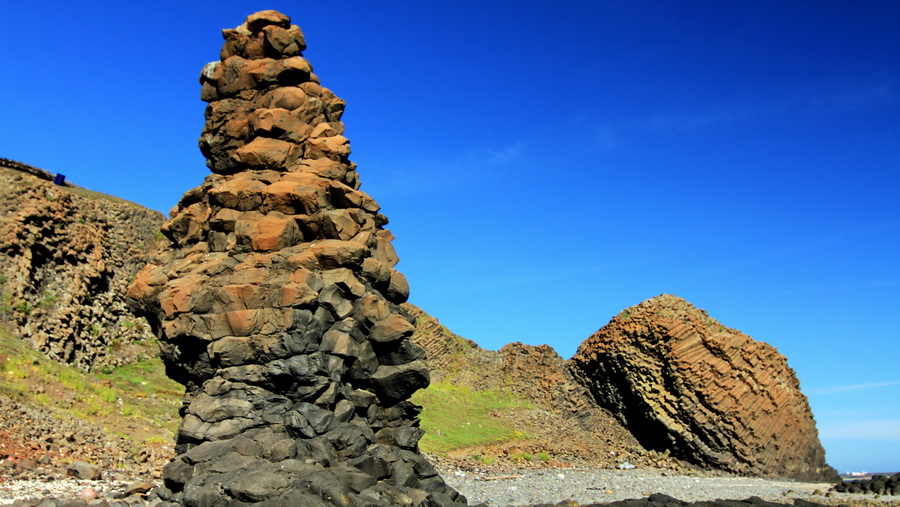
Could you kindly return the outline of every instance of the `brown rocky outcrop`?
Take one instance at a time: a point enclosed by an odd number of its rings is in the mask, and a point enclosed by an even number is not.
[[[599,403],[613,412],[645,447],[660,451],[669,450],[673,455],[702,466],[748,475],[814,480],[833,480],[837,474],[825,464],[824,453],[806,397],[801,393],[796,375],[776,349],[722,325],[682,299],[668,295],[661,295],[625,310],[581,345],[569,365],[571,370],[590,390]]]
[[[142,270],[128,292],[136,308],[156,327],[168,373],[187,387],[175,449],[181,454],[164,469],[165,499],[195,505],[264,503],[271,505],[449,505],[466,501],[448,486],[419,452],[418,408],[406,399],[430,381],[421,349],[410,341],[414,320],[399,305],[408,298],[408,282],[394,267],[398,260],[377,202],[361,191],[341,119],[345,103],[322,85],[301,53],[306,46],[300,29],[281,13],[266,11],[251,15],[237,29],[225,30],[221,61],[208,64],[201,73],[202,99],[209,102],[200,147],[213,174],[182,198],[161,230],[171,243],[160,259]]]
[[[612,468],[628,463],[636,466],[681,469],[685,464],[660,453],[645,451],[627,429],[608,411],[598,405],[588,390],[569,372],[566,362],[548,345],[533,346],[516,342],[505,345],[498,351],[485,350],[472,341],[454,334],[433,317],[409,302],[402,305],[416,320],[416,331],[411,339],[425,349],[427,363],[434,381],[447,383],[474,391],[500,391],[521,402],[521,407],[505,410],[495,410],[491,415],[517,430],[518,438],[458,451],[455,455],[468,456],[473,452],[518,466],[522,465],[522,454],[536,455],[542,453],[552,456],[552,463],[563,462],[593,467]]]
[[[49,356],[85,369],[128,362],[148,347],[135,344],[151,341],[153,335],[146,323],[132,315],[125,304],[125,293],[136,272],[146,264],[156,241],[164,218],[162,214],[122,200],[69,185],[55,186],[50,173],[37,168],[5,159],[0,159],[0,285],[3,294],[0,303],[0,318],[21,337]]]

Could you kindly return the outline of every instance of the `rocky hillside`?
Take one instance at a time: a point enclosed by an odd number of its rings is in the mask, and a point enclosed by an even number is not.
[[[610,412],[598,406],[587,389],[575,379],[566,366],[566,362],[548,345],[533,346],[516,343],[508,344],[498,351],[489,351],[481,348],[476,343],[456,335],[418,307],[407,303],[403,307],[416,318],[416,331],[412,339],[425,350],[432,377],[432,386],[416,400],[424,405],[423,417],[426,422],[436,400],[429,399],[427,393],[452,385],[457,407],[464,407],[469,399],[486,392],[495,397],[508,396],[517,402],[490,410],[490,418],[509,429],[507,434],[449,453],[450,457],[463,458],[475,455],[488,462],[498,461],[520,465],[528,464],[541,465],[538,456],[547,461],[571,463],[607,468],[638,466],[682,469],[686,464],[668,457],[665,452],[647,451]],[[429,427],[425,430],[447,432],[448,428]],[[455,415],[460,418],[463,410],[458,408]],[[451,426],[463,421],[453,418]]]
[[[136,355],[146,352],[141,344],[152,339],[149,327],[130,313],[124,303],[125,290],[137,271],[145,264],[159,237],[159,228],[164,219],[162,214],[123,200],[70,185],[54,186],[51,173],[20,163],[0,158],[0,322],[48,356],[87,370],[104,365],[113,366],[132,361]]]
[[[670,450],[673,455],[702,466],[755,476],[786,477],[803,480],[833,480],[837,473],[827,465],[807,399],[800,391],[798,379],[784,357],[768,344],[756,341],[736,330],[728,328],[682,299],[669,295],[660,295],[625,310],[582,344],[568,368],[591,392],[599,404],[613,412],[647,449]]]
[[[494,416],[508,420],[528,438],[485,447],[500,457],[511,455],[504,448],[535,450],[544,446],[571,460],[586,460],[597,466],[658,466],[676,468],[689,466],[755,476],[832,481],[838,477],[833,469],[827,466],[809,406],[793,371],[773,347],[726,327],[682,299],[663,294],[623,311],[581,345],[576,355],[566,363],[548,346],[507,345],[497,352],[485,351],[472,342],[454,335],[417,307],[406,307],[417,319],[416,342],[425,349],[435,378],[478,391],[496,389],[513,393],[528,403],[530,408],[516,411],[497,411]]]
[[[412,398],[424,406],[422,450],[475,465],[502,464],[545,466],[566,463],[605,467],[698,467],[755,475],[818,479],[834,479],[817,438],[814,420],[794,374],[774,348],[724,326],[678,297],[660,296],[623,311],[587,341],[567,363],[549,347],[513,343],[491,352],[447,330],[434,318],[408,302],[400,306],[417,322],[412,340],[426,351],[432,386]],[[71,186],[54,186],[51,173],[0,159],[0,190],[3,200],[0,222],[0,323],[50,357],[89,370],[131,363],[141,354],[155,354],[157,345],[147,325],[129,312],[122,301],[126,286],[155,250],[163,215],[118,199]],[[17,395],[25,402],[26,388]]]

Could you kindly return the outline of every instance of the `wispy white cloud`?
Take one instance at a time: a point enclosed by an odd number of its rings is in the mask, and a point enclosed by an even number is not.
[[[650,131],[683,131],[713,127],[720,125],[776,115],[788,112],[795,113],[799,111],[823,113],[858,111],[897,105],[900,101],[900,78],[894,75],[878,74],[858,77],[845,82],[825,81],[796,86],[784,91],[776,91],[763,95],[749,95],[718,103],[706,104],[699,108],[659,112],[637,122],[637,127]]]
[[[528,143],[524,140],[503,146],[490,148],[472,148],[451,159],[392,161],[389,166],[367,161],[363,190],[378,196],[414,193],[419,194],[464,188],[505,168],[514,168],[521,159]]]
[[[896,386],[900,385],[900,381],[887,381],[885,382],[866,383],[837,386],[822,388],[816,388],[805,390],[807,395],[821,395],[857,391],[877,389]]]
[[[805,252],[820,250],[831,244],[884,234],[900,229],[900,222],[891,221],[859,224],[807,241],[790,244],[785,244],[762,254],[730,259],[722,263],[708,266],[693,272],[687,273],[684,277],[693,279],[716,276],[721,276],[727,273],[783,258],[797,257]],[[896,280],[888,279],[857,281],[847,285],[846,289],[863,287],[870,288],[881,288],[896,285]],[[793,289],[780,292],[785,294],[804,293],[813,290],[821,292],[829,287],[805,287],[801,289]]]
[[[823,423],[818,424],[820,438],[824,440],[869,440],[892,441],[900,441],[900,419],[877,419],[875,420],[863,420]]]
[[[833,111],[857,111],[894,105],[900,102],[900,79],[892,75],[875,75],[871,76],[864,76],[847,83],[839,83],[827,82],[810,85],[804,92],[807,101],[816,110],[828,112]]]
[[[521,158],[525,143],[523,141],[515,144],[506,146],[499,149],[489,149],[485,150],[486,157],[479,159],[486,166],[491,166],[513,162],[520,158]]]

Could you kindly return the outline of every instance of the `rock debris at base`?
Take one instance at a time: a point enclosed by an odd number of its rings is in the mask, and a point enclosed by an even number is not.
[[[693,476],[655,470],[631,470],[627,471],[574,469],[506,470],[491,472],[475,472],[450,468],[440,470],[447,483],[458,490],[469,499],[470,505],[483,505],[488,507],[561,505],[571,507],[627,502],[619,505],[639,506],[684,505],[688,502],[698,505],[719,505],[726,507],[777,505],[854,505],[899,506],[897,497],[840,493],[826,493],[830,483],[806,483],[753,478]],[[163,502],[151,492],[148,496],[135,495],[121,498],[125,485],[114,481],[79,481],[68,479],[49,482],[37,480],[0,482],[0,504],[20,506],[102,505],[115,506],[141,505],[163,507],[177,504]],[[79,500],[79,494],[87,487],[97,488],[98,498],[92,501]],[[41,497],[53,497],[55,502],[24,499],[34,498],[36,494]]]
[[[744,500],[757,497],[755,504],[761,504],[762,500],[779,504],[791,504],[809,502],[825,505],[858,505],[874,501],[881,505],[900,505],[900,500],[895,497],[827,493],[831,483],[810,483],[743,477],[711,477],[704,474],[684,475],[658,470],[626,470],[547,469],[543,470],[520,470],[506,471],[501,474],[474,473],[460,470],[441,470],[446,482],[466,496],[471,505],[507,506],[556,505],[580,505],[603,504],[628,500],[643,500],[643,504],[657,505],[664,503],[660,497],[653,499],[652,495],[662,494],[684,502],[711,502],[719,499]]]
[[[867,479],[862,479],[846,480],[836,485],[832,489],[833,492],[846,493],[869,493],[881,495],[890,495],[900,497],[900,472],[889,476],[881,474],[877,474]]]

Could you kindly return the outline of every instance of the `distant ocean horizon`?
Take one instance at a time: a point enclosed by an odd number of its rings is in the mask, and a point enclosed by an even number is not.
[[[893,472],[883,472],[853,471],[846,471],[848,472],[839,473],[840,477],[845,480],[868,479],[876,475],[891,476],[900,472],[895,471]]]

